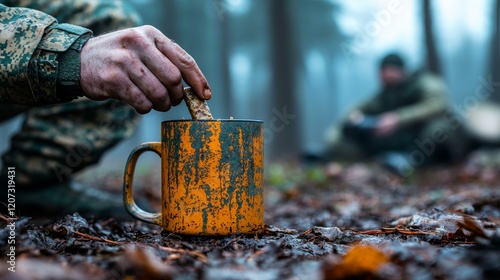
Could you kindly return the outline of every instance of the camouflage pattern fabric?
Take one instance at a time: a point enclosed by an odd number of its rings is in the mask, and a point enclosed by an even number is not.
[[[10,49],[6,49],[5,40],[0,43],[0,84],[0,122],[23,112],[26,116],[22,129],[11,139],[11,148],[2,156],[3,166],[16,166],[16,184],[25,187],[35,187],[62,182],[71,178],[74,173],[98,161],[106,150],[133,133],[139,122],[139,117],[133,108],[117,100],[93,101],[86,98],[80,98],[70,102],[51,105],[46,104],[63,102],[75,97],[61,92],[57,92],[55,82],[57,63],[57,55],[64,52],[84,33],[85,29],[76,27],[70,30],[62,24],[67,23],[88,28],[96,35],[123,28],[138,26],[140,17],[129,7],[119,0],[30,0],[8,1],[0,1],[0,19],[1,28],[0,39],[11,38]],[[15,54],[6,54],[8,50]]]
[[[55,19],[40,12],[23,9],[14,9],[4,6],[0,6],[1,24],[0,42],[1,46],[0,57],[2,62],[0,66],[0,102],[4,103],[9,101],[23,103],[36,103],[38,92],[31,89],[30,84],[35,81],[28,81],[28,69],[31,64],[38,64],[36,57],[31,62],[31,58],[38,49],[38,45],[42,39],[46,28],[55,24]],[[39,66],[47,69],[47,80],[49,84],[54,78],[57,69],[55,61],[55,57]],[[53,87],[55,90],[55,81]]]

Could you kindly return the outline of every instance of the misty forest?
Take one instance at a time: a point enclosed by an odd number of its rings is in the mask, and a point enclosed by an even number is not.
[[[0,242],[2,249],[0,279],[411,279],[499,279],[500,268],[500,0],[356,0],[126,0],[142,16],[142,24],[153,25],[192,55],[210,83],[213,98],[206,101],[215,120],[262,120],[263,166],[258,165],[254,142],[246,142],[236,157],[245,170],[229,180],[235,184],[262,171],[263,226],[253,234],[238,233],[213,236],[183,234],[130,217],[119,219],[111,213],[104,219],[75,213],[61,217],[34,218],[20,214],[15,222],[16,250],[16,273],[10,273],[7,238],[13,230],[7,213],[1,213]],[[384,67],[404,69],[405,78],[427,74],[442,82],[445,96],[442,109],[432,119],[452,126],[449,134],[434,133],[430,139],[415,133],[409,139],[410,147],[395,152],[392,148],[377,153],[370,142],[377,137],[384,114],[357,108],[388,87],[383,72]],[[161,131],[162,121],[192,119],[184,103],[166,112],[153,111],[142,116],[138,127],[131,137],[115,146],[96,164],[79,172],[74,179],[83,184],[99,188],[122,197],[127,159],[133,149],[144,142],[167,141]],[[135,167],[134,196],[159,212],[165,205],[170,181],[161,176],[175,176],[162,169],[167,161],[153,153],[144,153]],[[328,136],[338,126],[349,144],[356,143],[365,156],[358,158],[346,148],[347,159],[332,151]],[[23,115],[1,125],[0,152],[7,151],[24,120]],[[183,178],[206,172],[197,165],[174,181],[192,182]],[[438,107],[436,99],[432,99],[422,110]],[[182,168],[183,155],[171,158]],[[442,135],[450,139],[450,145],[441,145]],[[222,178],[224,173],[214,170],[210,176]],[[385,56],[392,53],[398,57],[383,61]],[[382,144],[387,146],[392,140],[387,135]],[[212,196],[205,185],[202,194]],[[78,158],[78,153],[69,153],[70,159]],[[213,134],[203,134],[202,143]],[[404,105],[390,112],[402,112]],[[400,125],[407,113],[399,115]]]

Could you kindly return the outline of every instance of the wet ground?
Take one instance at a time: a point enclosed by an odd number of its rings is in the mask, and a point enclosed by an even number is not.
[[[369,163],[341,165],[334,163],[323,165],[270,164],[266,171],[266,229],[263,234],[252,236],[237,235],[218,238],[181,236],[163,231],[160,227],[135,221],[97,220],[82,218],[77,214],[39,225],[26,217],[21,217],[16,224],[17,252],[16,273],[9,272],[5,257],[8,253],[7,239],[9,229],[3,220],[0,231],[1,254],[0,279],[287,279],[500,279],[500,162],[488,152],[472,155],[466,162],[452,166],[436,166],[423,169],[406,178],[397,176],[378,165]],[[110,174],[105,178],[97,178],[97,182],[106,187],[121,185],[121,174]],[[142,194],[154,204],[159,202],[155,189],[142,188]],[[155,185],[150,176],[142,179],[142,185]]]

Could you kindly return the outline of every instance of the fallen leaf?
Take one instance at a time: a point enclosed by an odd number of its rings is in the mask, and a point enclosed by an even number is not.
[[[323,272],[324,272],[324,280],[350,279],[354,278],[359,279],[363,279],[375,277],[380,267],[389,262],[389,257],[379,249],[368,245],[357,245],[350,249],[340,262],[335,263],[325,264]]]

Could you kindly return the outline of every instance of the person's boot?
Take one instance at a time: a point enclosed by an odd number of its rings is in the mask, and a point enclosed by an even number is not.
[[[416,167],[411,164],[409,157],[409,153],[405,152],[386,152],[381,154],[376,157],[377,161],[379,162],[388,169],[393,172],[403,177],[407,177],[412,175]]]
[[[68,182],[37,188],[25,188],[17,186],[15,192],[15,212],[16,216],[28,216],[37,219],[49,219],[61,217],[77,212],[82,216],[86,218],[93,218],[105,219],[112,218],[120,220],[129,219],[133,219],[124,208],[122,195],[109,192],[74,182],[68,180]],[[8,214],[6,210],[6,205],[1,205],[0,213]],[[145,202],[141,200],[139,204],[149,210]]]

